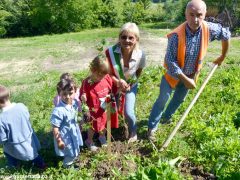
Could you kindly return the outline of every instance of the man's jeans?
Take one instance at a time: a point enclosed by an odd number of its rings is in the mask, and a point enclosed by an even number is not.
[[[136,133],[137,126],[136,125],[136,119],[135,112],[134,108],[135,110],[135,105],[137,90],[138,85],[136,84],[132,87],[131,87],[130,91],[128,91],[125,95],[125,105],[124,109],[125,117],[128,122],[129,132],[131,136],[131,133],[134,134]]]
[[[181,81],[180,81],[176,87],[175,91],[172,98],[171,98],[170,102],[166,108],[166,110],[165,107],[171,95],[173,90],[168,83],[165,78],[165,76],[163,76],[161,81],[160,88],[160,93],[157,99],[154,104],[150,115],[148,124],[148,128],[153,130],[157,130],[158,125],[161,118],[161,116],[164,120],[170,120],[170,119],[175,112],[179,107],[184,100],[189,91],[184,85]],[[164,108],[165,109],[165,113],[164,110]]]

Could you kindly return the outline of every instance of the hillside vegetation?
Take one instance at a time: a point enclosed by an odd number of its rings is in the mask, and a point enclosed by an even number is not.
[[[123,127],[113,131],[112,153],[108,154],[106,148],[93,155],[84,147],[78,159],[81,167],[79,171],[71,169],[63,169],[61,159],[56,157],[54,150],[50,122],[50,117],[53,106],[52,100],[56,93],[56,84],[65,67],[64,62],[71,58],[71,53],[66,53],[73,43],[77,48],[77,44],[86,43],[92,46],[103,38],[110,42],[114,42],[116,29],[103,29],[101,30],[86,31],[84,35],[80,33],[74,33],[59,35],[14,39],[0,39],[0,48],[0,62],[1,66],[5,65],[10,67],[0,72],[0,83],[10,88],[12,92],[12,102],[23,102],[29,109],[33,126],[41,142],[42,148],[41,153],[49,168],[42,172],[31,167],[31,164],[27,163],[19,169],[13,171],[1,168],[0,174],[8,177],[20,175],[42,175],[48,179],[100,179],[104,178],[119,179],[186,179],[201,178],[240,179],[240,113],[239,109],[240,99],[240,61],[239,57],[240,41],[236,38],[232,40],[230,52],[224,64],[218,68],[188,116],[174,139],[166,151],[162,152],[158,151],[165,139],[174,127],[196,93],[212,66],[210,62],[219,55],[221,51],[220,43],[216,42],[211,43],[201,76],[196,90],[191,91],[185,102],[173,117],[174,123],[170,125],[160,126],[157,135],[157,140],[153,145],[146,139],[148,117],[153,104],[159,92],[159,84],[164,69],[157,64],[147,67],[144,71],[139,81],[140,85],[137,98],[136,110],[138,121],[139,142],[132,144],[127,144],[122,133]],[[54,62],[60,66],[53,69],[44,69],[39,65],[44,58],[35,58],[40,54],[49,55],[54,48],[63,42],[70,42],[62,49],[66,49],[63,54],[56,54],[56,60],[64,55],[64,61]],[[82,79],[86,77],[89,71],[73,69],[72,72],[79,86]],[[150,33],[153,37],[162,36],[163,30],[151,29],[145,27],[144,31]],[[6,162],[3,156],[2,148],[0,148],[0,166],[4,167]],[[11,61],[18,64],[12,67]],[[27,64],[30,58],[32,64]],[[28,60],[24,61],[25,56]]]

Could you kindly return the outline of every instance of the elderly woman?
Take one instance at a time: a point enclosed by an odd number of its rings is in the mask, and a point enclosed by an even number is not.
[[[137,80],[140,76],[143,68],[145,67],[145,55],[143,51],[139,49],[139,41],[140,35],[138,26],[134,23],[129,22],[124,24],[121,29],[119,34],[118,43],[111,47],[106,50],[106,55],[109,62],[111,71],[110,73],[112,76],[114,83],[118,86],[125,96],[125,101],[123,101],[124,113],[125,119],[127,120],[129,129],[129,138],[128,143],[132,142],[137,141],[136,125],[136,121],[135,110],[134,111],[137,89],[138,84]]]

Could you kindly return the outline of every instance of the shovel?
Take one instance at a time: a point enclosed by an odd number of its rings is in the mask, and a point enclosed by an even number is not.
[[[209,80],[210,79],[217,68],[218,66],[219,65],[215,64],[211,71],[203,83],[198,92],[195,96],[191,103],[177,124],[174,129],[165,141],[162,146],[160,150],[160,151],[164,151],[168,146],[171,141],[180,127],[186,117],[195,103],[205,87]]]

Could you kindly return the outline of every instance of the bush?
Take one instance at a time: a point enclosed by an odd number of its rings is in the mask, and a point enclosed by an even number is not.
[[[131,21],[140,24],[146,22],[154,22],[165,21],[169,22],[182,21],[184,20],[184,12],[187,0],[182,0],[178,1],[168,0],[163,3],[153,3],[149,0],[139,0],[135,2],[131,0],[73,0],[69,1],[59,0],[21,0],[17,1],[7,0],[2,0],[0,3],[0,36],[28,36],[44,34],[60,33],[82,31],[80,30],[104,27],[120,27],[123,23]]]
[[[181,22],[185,20],[185,8],[188,1],[187,0],[173,1],[169,0],[164,3],[164,7],[165,13],[164,20],[170,22],[168,21],[173,22]]]
[[[6,29],[8,25],[9,27],[9,23],[7,22],[7,18],[11,17],[11,13],[8,12],[4,10],[0,10],[0,36],[2,36],[6,34],[7,30]]]

